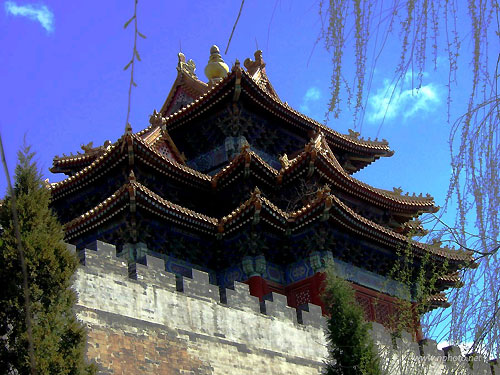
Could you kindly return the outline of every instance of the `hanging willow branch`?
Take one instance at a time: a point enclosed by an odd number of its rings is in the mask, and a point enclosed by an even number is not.
[[[457,210],[454,232],[459,238],[458,244],[462,250],[473,249],[476,254],[485,254],[477,260],[479,268],[463,272],[464,287],[452,291],[449,297],[453,304],[448,318],[444,313],[440,318],[451,323],[451,333],[446,339],[453,343],[474,342],[477,349],[485,351],[494,356],[500,356],[500,320],[498,316],[498,290],[500,283],[500,255],[498,251],[499,239],[500,217],[497,210],[500,205],[500,109],[498,89],[500,54],[500,9],[498,0],[395,0],[391,1],[373,0],[322,0],[319,7],[320,17],[323,23],[322,38],[332,57],[331,97],[327,111],[338,117],[345,99],[346,104],[354,103],[354,127],[361,129],[374,71],[379,58],[387,50],[388,41],[399,35],[400,55],[394,61],[394,76],[388,107],[392,99],[397,96],[396,89],[409,80],[416,91],[421,87],[429,57],[436,70],[439,53],[444,53],[448,59],[447,74],[443,83],[448,87],[447,104],[448,122],[450,130],[451,175],[448,194],[442,211],[456,204]],[[465,111],[455,122],[450,113],[465,110],[460,107],[454,109],[452,100],[458,77],[462,78],[459,85],[470,85],[469,98]],[[471,71],[466,75],[458,75],[460,54],[465,50],[470,52],[470,65],[460,67]],[[344,55],[352,50],[355,57],[355,70],[353,80],[346,76],[350,70],[344,62]],[[466,229],[473,225],[477,231],[477,237],[467,236]],[[445,226],[440,235],[451,236]],[[469,45],[471,49],[464,49],[461,45]],[[464,77],[470,77],[470,82],[465,82]],[[385,72],[391,68],[384,65]],[[486,332],[480,327],[489,327]]]
[[[245,0],[242,0],[240,8],[235,22],[232,29],[225,52],[226,55],[231,41],[237,24],[241,15],[243,7]]]
[[[141,61],[139,53],[137,49],[137,38],[138,36],[144,39],[146,39],[145,35],[138,31],[137,22],[137,6],[138,0],[134,0],[134,13],[132,17],[123,25],[125,30],[133,20],[134,24],[134,40],[132,57],[131,59],[124,68],[125,71],[130,68],[130,80],[128,94],[128,100],[126,120],[126,127],[128,126],[131,107],[131,101],[132,87],[138,87],[134,80],[134,76],[135,60]]]

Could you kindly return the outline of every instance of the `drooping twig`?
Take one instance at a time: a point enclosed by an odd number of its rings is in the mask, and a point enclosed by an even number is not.
[[[141,62],[141,59],[137,49],[137,35],[144,39],[146,39],[145,35],[138,31],[137,22],[137,6],[138,0],[134,0],[134,13],[132,17],[123,25],[125,30],[131,22],[134,21],[135,30],[134,33],[134,41],[132,57],[131,59],[124,68],[126,71],[130,66],[131,71],[129,87],[128,94],[128,100],[126,120],[126,128],[129,123],[129,119],[131,106],[131,95],[133,86],[138,87],[134,80],[134,75],[135,59]]]
[[[266,44],[266,55],[268,52],[269,38],[271,25],[274,18],[275,12],[278,4],[278,0],[276,0],[271,16],[271,18],[268,25],[267,35]]]
[[[246,0],[242,0],[238,15],[236,20],[233,26],[232,32],[231,32],[225,52],[226,55],[231,41],[237,24],[241,15],[243,6],[245,1]]]

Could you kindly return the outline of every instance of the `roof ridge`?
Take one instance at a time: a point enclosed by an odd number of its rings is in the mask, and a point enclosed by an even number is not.
[[[74,181],[80,178],[84,174],[90,170],[94,169],[96,165],[100,164],[104,158],[112,153],[116,148],[117,150],[118,143],[122,141],[128,134],[124,134],[114,143],[102,154],[97,157],[92,163],[84,168],[73,175],[66,178],[61,181],[49,184],[49,191],[53,191]]]
[[[193,217],[216,224],[218,219],[200,213],[180,205],[167,200],[162,197],[148,188],[144,185],[134,180],[133,184],[140,190],[144,193],[166,205],[170,208],[174,209],[183,213],[186,213]]]
[[[402,204],[412,204],[416,205],[420,203],[429,203],[434,204],[434,200],[431,196],[425,197],[412,197],[390,194],[385,190],[374,187],[369,184],[357,179],[349,174],[344,170],[335,156],[332,152],[328,153],[329,159],[324,156],[325,152],[320,152],[321,156],[325,157],[325,160],[331,164],[332,166],[336,167],[337,171],[342,174],[344,178],[351,182],[355,184],[379,195]],[[315,147],[317,147],[322,151],[323,146],[322,144],[316,145],[315,143]]]
[[[98,157],[108,150],[113,144],[108,139],[101,146],[91,147],[93,142],[91,142],[87,145],[82,145],[81,149],[85,151],[83,154],[78,151],[77,150],[77,154],[64,155],[60,158],[58,155],[54,156],[52,163],[52,167],[48,169],[53,173],[59,173],[62,171],[56,172],[52,171],[58,168],[64,168],[65,165],[75,164],[79,162],[89,162]]]
[[[227,76],[220,81],[215,83],[209,87],[208,91],[201,95],[192,102],[174,112],[166,117],[165,118],[166,122],[164,126],[168,129],[168,120],[172,121],[181,114],[189,110],[189,109],[203,100],[203,98],[208,97],[212,93],[217,91],[223,86],[230,81],[235,74],[234,72],[229,72]]]
[[[129,188],[132,187],[138,190],[166,206],[179,212],[188,214],[188,215],[216,225],[218,221],[216,219],[174,203],[165,199],[142,184],[134,179],[130,178],[129,181],[125,182],[121,187],[108,197],[98,204],[84,213],[73,219],[64,225],[65,231],[69,228],[73,228],[85,220],[93,215],[97,215],[98,214],[109,205],[109,203],[118,199],[125,193],[129,192]]]
[[[252,77],[247,71],[243,71],[244,75],[251,80],[256,87],[257,87],[264,93],[272,100],[277,103],[283,108],[291,112],[301,118],[317,126],[319,130],[323,130],[327,133],[332,136],[336,136],[344,140],[355,144],[359,146],[368,146],[371,148],[386,149],[386,151],[394,153],[388,147],[388,143],[386,140],[379,141],[371,140],[359,139],[351,135],[341,133],[305,115],[291,107],[289,104],[276,99],[266,91],[261,89],[258,84],[254,81]],[[387,147],[377,147],[375,146],[387,146]]]
[[[174,160],[172,160],[157,152],[152,146],[147,144],[142,137],[138,136],[136,132],[131,134],[125,134],[106,151],[90,164],[74,175],[67,178],[61,181],[49,184],[49,190],[56,191],[74,181],[78,180],[82,176],[95,169],[97,165],[98,165],[118,147],[119,143],[123,143],[124,137],[130,137],[137,141],[151,152],[164,161],[179,168],[180,170],[206,181],[211,181],[211,176],[204,174]]]
[[[128,188],[131,184],[131,182],[127,182],[118,189],[103,201],[87,211],[66,223],[63,226],[66,232],[68,232],[69,228],[75,227],[79,223],[92,215],[92,214],[97,213],[113,200],[117,200]]]
[[[333,193],[331,195],[338,206],[339,206],[352,216],[358,220],[366,224],[369,224],[376,229],[389,235],[399,240],[409,242],[419,248],[435,255],[446,257],[445,254],[450,255],[450,256],[455,255],[455,260],[471,260],[472,253],[465,252],[443,248],[437,248],[424,243],[422,243],[406,237],[370,220],[361,215],[358,214],[346,205],[337,197]],[[459,257],[458,255],[464,255]],[[470,255],[466,257],[466,255]]]
[[[202,91],[208,87],[208,84],[198,79],[195,73],[196,67],[194,63],[191,59],[186,62],[185,55],[180,51],[178,55],[177,75],[171,88],[160,110],[160,113],[167,109],[167,106],[169,106],[174,98],[178,87],[189,89],[189,81],[196,85],[203,89],[200,91]]]
[[[404,196],[402,193],[402,189],[398,188],[393,188],[393,191],[388,190],[380,188],[372,187],[374,189],[380,192],[381,194],[396,198],[400,198],[404,200],[417,202],[426,201],[434,203],[434,198],[429,194],[427,193],[424,197],[421,192],[420,195],[416,196],[414,192],[412,196],[409,196],[409,195],[408,191]]]
[[[157,156],[165,161],[178,167],[182,170],[190,174],[198,177],[202,179],[207,181],[211,181],[211,176],[198,171],[186,165],[170,159],[161,154],[150,145],[146,144],[142,138],[136,134],[132,134],[132,137],[140,142],[144,146],[146,147]]]

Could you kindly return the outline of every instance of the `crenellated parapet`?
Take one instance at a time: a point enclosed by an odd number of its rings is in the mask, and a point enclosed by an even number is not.
[[[129,277],[136,280],[148,283],[149,285],[153,285],[164,288],[168,290],[175,291],[176,289],[176,279],[175,275],[165,270],[165,263],[163,259],[158,258],[148,255],[146,255],[137,262],[131,263],[128,267]]]
[[[270,294],[266,295],[261,303],[261,312],[267,315],[291,321],[294,323],[298,323],[297,317],[297,313],[298,309],[290,308],[292,307],[287,306],[287,297],[281,294],[271,292]]]
[[[163,259],[148,255],[144,256],[136,262],[128,264],[126,258],[116,257],[116,247],[101,241],[95,241],[79,252],[83,273],[96,274],[98,269],[108,276],[116,278],[121,278],[130,282],[137,282],[147,287],[153,286],[169,291],[183,294],[188,297],[215,303],[235,309],[257,312],[283,320],[287,320],[295,324],[307,324],[307,322],[318,322],[323,320],[319,306],[307,304],[297,309],[288,306],[286,296],[276,293],[271,293],[265,297],[265,301],[259,302],[258,298],[250,295],[248,285],[235,281],[232,287],[220,288],[210,282],[208,273],[192,268],[192,278],[176,275],[167,271]]]
[[[167,272],[164,259],[146,255],[130,265],[125,258],[117,257],[115,246],[97,240],[79,252],[81,263],[74,280],[74,288],[78,294],[77,315],[88,327],[88,358],[97,363],[103,373],[153,373],[163,366],[203,374],[223,374],[235,369],[238,374],[268,373],[285,374],[321,374],[327,354],[327,342],[324,332],[326,321],[319,306],[307,304],[294,308],[289,307],[285,296],[275,293],[265,296],[262,302],[250,295],[248,285],[235,281],[233,286],[224,288],[211,283],[208,273],[193,268],[191,278]],[[485,375],[500,374],[500,366],[495,362],[488,362],[478,357],[466,359],[457,347],[450,347],[440,352],[432,339],[415,343],[407,332],[396,338],[381,325],[373,322],[372,335],[387,374],[456,374]]]

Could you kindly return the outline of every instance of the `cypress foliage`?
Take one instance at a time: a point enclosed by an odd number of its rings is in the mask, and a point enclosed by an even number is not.
[[[72,308],[77,300],[74,291],[70,289],[72,276],[77,268],[78,262],[76,255],[70,253],[62,242],[64,230],[49,207],[50,193],[45,187],[29,147],[25,147],[18,154],[18,164],[15,171],[14,193],[16,197],[20,228],[26,263],[32,315],[33,337],[37,375],[70,374],[74,375],[95,374],[95,366],[85,364],[84,357],[86,334],[82,325],[78,322]],[[11,198],[8,194],[0,208],[0,226],[4,229],[0,243],[0,283],[2,290],[0,294],[0,374],[30,374],[22,276],[11,212]]]
[[[382,374],[372,339],[369,335],[369,325],[364,319],[363,311],[355,299],[354,291],[348,282],[335,275],[333,263],[326,268],[326,276],[324,289],[322,295],[329,317],[327,325],[327,335],[329,356],[325,375],[378,375]]]

